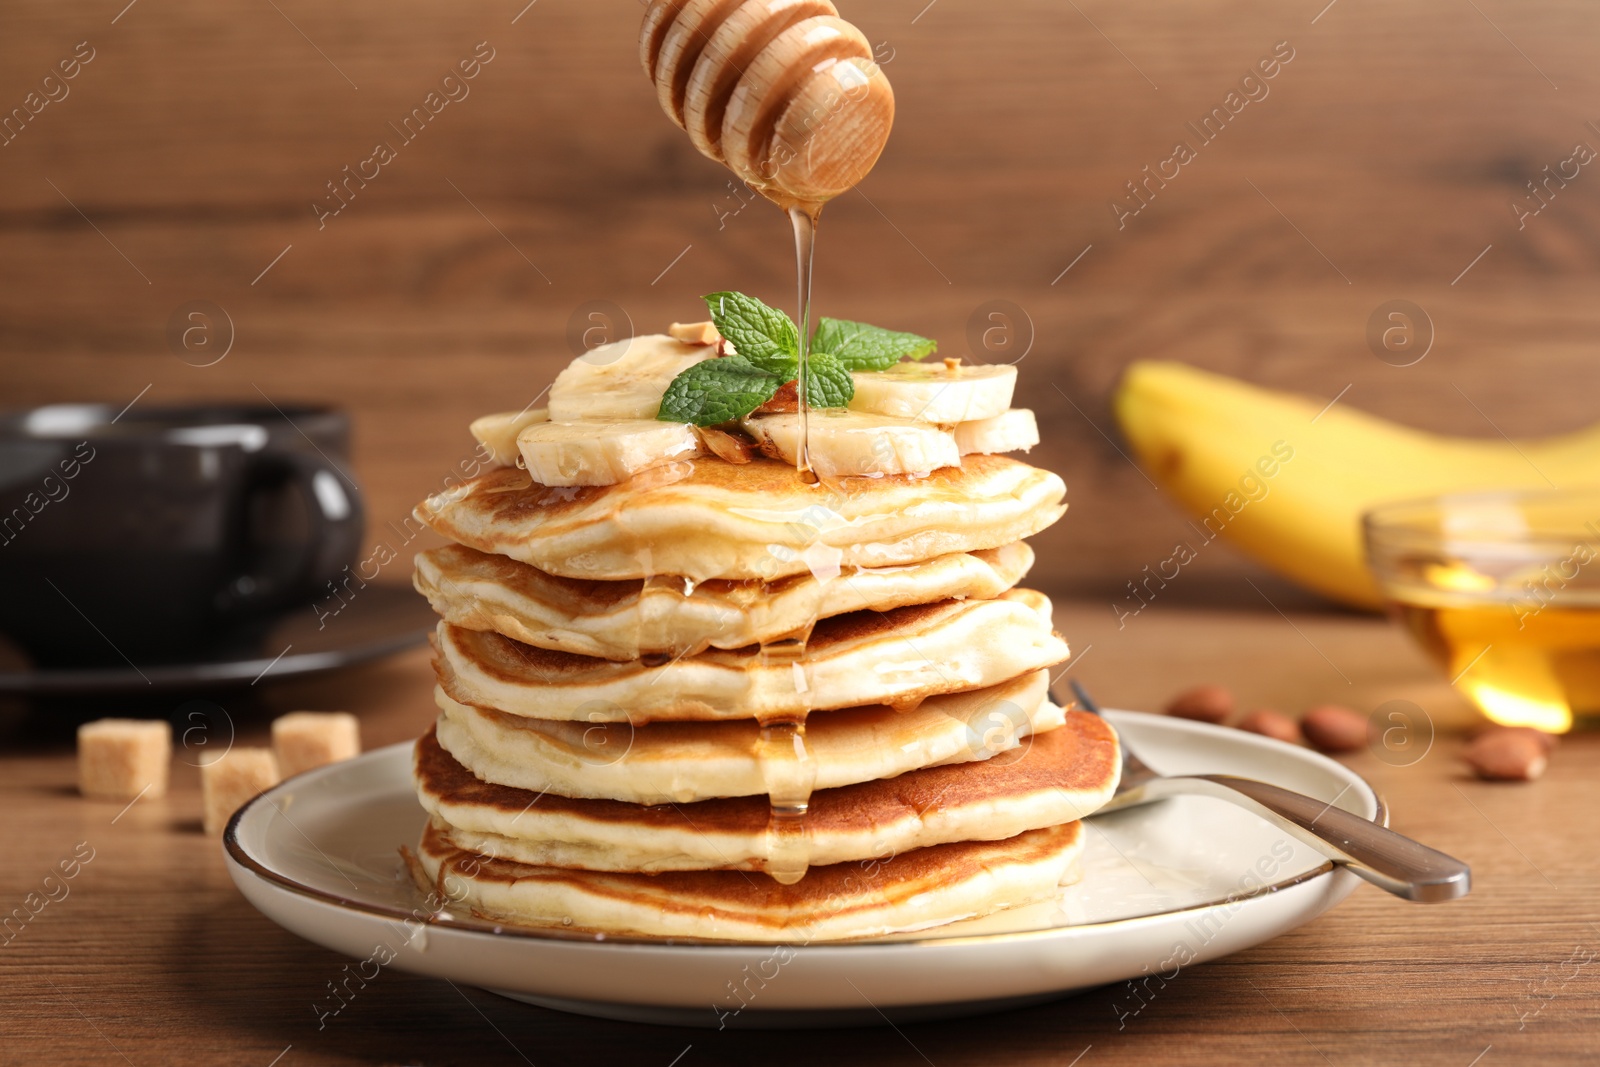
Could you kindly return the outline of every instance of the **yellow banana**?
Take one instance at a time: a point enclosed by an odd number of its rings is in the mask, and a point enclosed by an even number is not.
[[[1333,599],[1363,609],[1381,607],[1381,597],[1364,561],[1360,522],[1362,513],[1379,504],[1449,492],[1496,489],[1547,489],[1600,485],[1600,425],[1564,436],[1514,442],[1502,439],[1446,437],[1398,425],[1340,404],[1325,409],[1326,401],[1269,390],[1174,362],[1139,362],[1130,366],[1112,398],[1116,417],[1140,464],[1195,517],[1196,536],[1206,542],[1220,534],[1278,573]]]

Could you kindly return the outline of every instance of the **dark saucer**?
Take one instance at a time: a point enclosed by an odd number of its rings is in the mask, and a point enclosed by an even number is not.
[[[425,643],[437,620],[426,600],[407,585],[372,583],[356,592],[338,612],[320,617],[311,605],[275,619],[262,631],[228,634],[213,651],[187,662],[155,664],[137,662],[114,666],[32,668],[18,649],[0,636],[0,695],[58,697],[116,693],[134,695],[235,687],[324,673],[372,661]]]

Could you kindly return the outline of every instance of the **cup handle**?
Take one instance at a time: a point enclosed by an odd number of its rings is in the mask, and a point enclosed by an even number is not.
[[[294,451],[262,453],[252,458],[253,468],[240,508],[248,508],[250,499],[269,487],[293,485],[305,499],[310,526],[304,546],[296,558],[283,564],[267,566],[258,553],[225,588],[218,601],[225,614],[287,607],[314,599],[357,557],[364,526],[362,498],[358,489],[329,460]]]

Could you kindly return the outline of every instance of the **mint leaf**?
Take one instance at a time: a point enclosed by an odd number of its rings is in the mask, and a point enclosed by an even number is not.
[[[739,418],[766,403],[799,374],[799,333],[793,321],[784,313],[744,294],[724,290],[703,297],[719,333],[736,348],[736,354],[704,361],[684,370],[670,383],[661,401],[658,419],[710,427]],[[820,409],[845,407],[854,397],[853,371],[885,369],[903,358],[922,359],[936,350],[936,341],[914,334],[887,330],[861,323],[822,317],[810,346],[805,374],[807,405]]]
[[[796,326],[786,314],[744,294],[724,291],[709,294],[704,297],[714,323],[722,336],[733,344],[738,354],[756,367],[782,377],[784,381],[794,378],[800,338]]]
[[[850,370],[884,370],[905,356],[917,361],[936,351],[937,341],[914,334],[887,330],[862,323],[823,317],[820,321],[812,340],[811,349],[832,353],[844,367]]]
[[[689,367],[674,378],[665,391],[657,418],[662,421],[685,422],[700,426],[712,426],[740,418],[767,401],[781,387],[785,379],[758,367],[741,355],[708,359]]]
[[[850,370],[833,355],[825,351],[811,351],[807,355],[806,395],[807,405],[812,408],[845,408],[854,395],[854,386]]]

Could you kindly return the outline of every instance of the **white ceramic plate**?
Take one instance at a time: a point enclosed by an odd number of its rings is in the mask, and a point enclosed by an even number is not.
[[[636,1021],[709,1026],[842,1025],[968,1014],[1038,1001],[1133,977],[1161,974],[1254,946],[1311,920],[1347,896],[1360,881],[1271,824],[1220,800],[1188,796],[1090,819],[1083,877],[1056,900],[910,935],[844,943],[789,945],[645,941],[495,926],[467,915],[433,915],[405,870],[398,849],[415,843],[426,818],[411,789],[409,744],[400,744],[295,777],[260,796],[235,815],[224,837],[230,873],[243,894],[268,917],[304,938],[360,960],[469,984],[547,1007]],[[1131,711],[1106,715],[1147,763],[1166,774],[1225,773],[1265,780],[1330,802],[1366,818],[1387,822],[1381,802],[1368,783],[1345,767],[1314,753],[1240,731]]]

